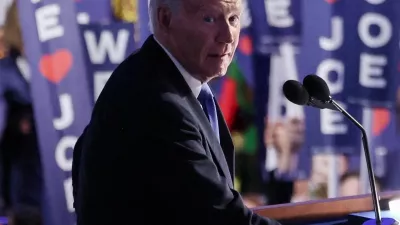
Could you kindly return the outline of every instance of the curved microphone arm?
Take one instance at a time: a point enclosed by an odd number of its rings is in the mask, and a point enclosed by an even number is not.
[[[362,137],[363,147],[367,165],[368,174],[370,186],[372,193],[372,198],[374,207],[375,215],[376,220],[378,225],[380,225],[382,220],[381,216],[381,212],[379,202],[379,198],[376,186],[375,178],[372,164],[370,154],[368,141],[366,132],[363,126],[353,117],[344,109],[330,97],[330,99],[328,102],[334,106],[345,116],[354,124],[360,129],[362,133]]]

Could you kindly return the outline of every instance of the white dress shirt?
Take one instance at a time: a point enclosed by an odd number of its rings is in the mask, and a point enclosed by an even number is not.
[[[161,46],[173,62],[174,64],[182,75],[185,80],[192,91],[193,95],[197,98],[199,95],[201,90],[202,82],[197,79],[188,73],[184,67],[177,61],[175,57],[173,57],[171,53],[154,37],[155,41]]]

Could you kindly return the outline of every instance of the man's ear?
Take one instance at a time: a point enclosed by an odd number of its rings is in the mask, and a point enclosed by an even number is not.
[[[166,7],[159,7],[157,11],[157,15],[158,25],[161,32],[166,33],[170,28],[171,21],[172,17],[172,13],[170,9]]]

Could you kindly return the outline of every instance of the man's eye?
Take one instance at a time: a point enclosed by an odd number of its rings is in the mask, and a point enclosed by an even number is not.
[[[238,16],[234,16],[229,18],[230,23],[234,26],[238,25],[240,21]]]
[[[208,23],[214,23],[215,22],[215,18],[211,17],[204,17],[204,21]]]

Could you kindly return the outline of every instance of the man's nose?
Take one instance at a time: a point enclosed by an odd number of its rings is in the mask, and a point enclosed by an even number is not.
[[[235,28],[228,22],[222,22],[221,24],[220,22],[219,33],[217,39],[218,42],[220,43],[224,43],[228,44],[233,43],[234,39],[234,30]]]

